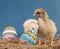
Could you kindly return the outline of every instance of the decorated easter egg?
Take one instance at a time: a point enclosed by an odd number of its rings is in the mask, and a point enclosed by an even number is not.
[[[31,44],[35,45],[36,44],[37,36],[33,34],[30,32],[26,32],[25,34],[24,32],[20,38],[20,40],[24,41],[29,44],[31,43]]]
[[[7,26],[4,30],[2,34],[4,40],[5,39],[11,39],[11,38],[15,39],[17,36],[16,29],[12,26]]]

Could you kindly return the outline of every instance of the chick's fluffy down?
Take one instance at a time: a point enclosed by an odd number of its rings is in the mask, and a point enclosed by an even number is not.
[[[26,32],[30,30],[32,30],[33,27],[36,32],[37,32],[39,25],[38,27],[38,23],[36,19],[29,19],[25,21],[23,25],[24,29],[24,32]]]
[[[51,36],[52,37],[53,35],[54,37],[57,31],[56,25],[55,24],[51,19],[47,21],[50,21],[45,24],[45,22],[41,19],[39,19],[39,24],[40,28],[39,28],[43,33],[45,36]]]

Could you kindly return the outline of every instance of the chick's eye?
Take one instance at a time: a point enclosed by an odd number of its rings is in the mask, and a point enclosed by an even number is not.
[[[32,29],[34,29],[33,27]]]
[[[37,12],[37,14],[42,14],[39,12]]]

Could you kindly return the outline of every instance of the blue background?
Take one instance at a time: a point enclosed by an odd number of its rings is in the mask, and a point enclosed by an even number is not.
[[[36,8],[44,8],[48,13],[51,19],[56,22],[56,23],[58,30],[57,34],[58,33],[59,35],[60,31],[60,0],[0,0],[0,35],[1,35],[3,31],[6,26],[11,25],[15,27],[17,31],[19,37],[23,32],[23,22],[28,19],[33,18],[37,19],[37,18],[33,16],[33,13]]]

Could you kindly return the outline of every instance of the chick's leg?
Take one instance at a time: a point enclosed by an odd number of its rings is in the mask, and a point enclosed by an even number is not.
[[[56,33],[51,33],[50,39],[51,43],[51,45],[54,45],[54,38]]]

